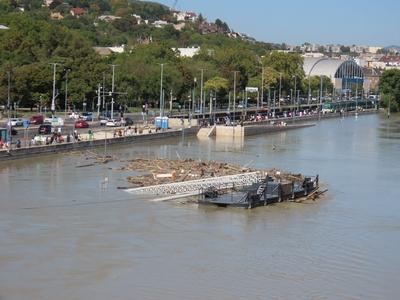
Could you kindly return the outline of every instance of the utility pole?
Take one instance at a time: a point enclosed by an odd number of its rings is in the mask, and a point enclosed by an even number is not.
[[[196,108],[196,92],[195,94],[196,88],[197,79],[198,78],[194,77],[193,90],[193,106],[192,104],[193,115],[195,114]]]
[[[202,113],[203,115],[203,120],[204,118],[203,102],[203,92],[204,76],[204,69],[201,69],[201,87],[200,104],[200,113]]]
[[[113,64],[112,66],[111,64],[112,70],[112,86],[111,97],[112,95],[111,104],[111,119],[114,119],[113,109],[114,101],[114,95],[115,79],[115,67],[117,67],[117,65]]]
[[[273,97],[273,107],[274,105],[273,113],[273,118],[275,118],[276,110],[275,112],[276,108],[276,91],[274,88]]]
[[[99,82],[98,87],[98,95],[97,110],[97,117],[99,120],[100,114],[101,98],[101,86]]]
[[[103,107],[103,111],[104,113],[105,104],[106,106],[105,97],[105,75],[103,72],[103,84],[102,89]]]
[[[170,110],[169,108],[170,112],[170,116],[172,116],[172,111],[173,107],[172,103],[173,105],[173,92],[171,88],[170,95]]]
[[[261,81],[261,108],[263,108],[264,96],[264,66],[262,63],[262,74],[261,78],[262,76]]]
[[[323,83],[322,76],[320,76],[320,95],[319,93],[320,99],[320,111],[322,111],[322,99],[323,87]]]
[[[282,73],[279,73],[280,76],[279,81],[279,97],[278,104],[280,108],[281,105],[282,89]]]
[[[295,82],[294,89],[294,97],[292,105],[293,105],[292,107],[293,111],[292,110],[292,115],[294,115],[294,105],[295,104],[294,101],[298,99],[296,99],[297,95],[297,77],[298,76],[294,75]]]
[[[235,123],[236,111],[236,85],[237,73],[240,71],[234,71],[234,83],[233,100],[233,120]]]
[[[67,114],[67,109],[68,93],[68,77],[69,69],[66,69],[66,79],[65,94],[65,116],[64,116],[66,120]]]
[[[7,130],[8,132],[7,137],[7,141],[9,141],[9,146],[11,149],[11,135],[12,137],[11,130],[10,113],[11,95],[10,91],[11,87],[11,74],[9,70],[7,73],[8,80],[7,99],[7,109],[8,123]]]
[[[308,106],[310,106],[311,96],[311,76],[309,73],[308,78]]]
[[[56,93],[55,88],[56,82],[55,84],[56,76],[56,65],[57,67],[58,63],[51,63],[52,66],[53,64],[53,95],[52,99],[51,108],[52,115],[54,118],[55,112],[55,101]]]
[[[160,87],[160,117],[163,117],[163,106],[164,108],[163,101],[163,75],[164,63],[161,63],[161,70]]]

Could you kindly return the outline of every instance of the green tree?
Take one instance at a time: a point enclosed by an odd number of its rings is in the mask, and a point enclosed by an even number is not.
[[[380,79],[379,88],[383,96],[382,99],[382,103],[383,107],[388,107],[390,99],[391,105],[391,111],[398,111],[400,104],[400,70],[393,69],[391,70],[385,70],[382,74]]]
[[[214,92],[216,96],[216,101],[219,103],[223,102],[223,100],[226,95],[230,85],[228,80],[224,78],[220,77],[213,77],[205,82],[204,87],[206,91],[210,92]]]
[[[303,68],[303,58],[298,54],[273,51],[270,52],[262,58],[262,62],[266,69],[270,68],[277,72],[277,73],[270,71],[272,83],[276,80],[277,74],[281,74],[282,78],[282,90],[287,92],[291,89],[295,89],[294,88],[295,83],[297,83],[296,89],[302,88],[301,83],[305,76]]]
[[[303,82],[304,91],[308,94],[308,90],[310,87],[311,96],[316,97],[318,94],[321,88],[321,76],[312,76],[309,78],[305,78]],[[322,86],[323,92],[328,91],[330,94],[333,89],[333,84],[331,80],[328,76],[322,76]]]

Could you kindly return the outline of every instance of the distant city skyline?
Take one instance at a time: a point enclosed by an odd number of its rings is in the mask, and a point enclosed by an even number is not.
[[[398,30],[400,26],[400,19],[398,15],[400,8],[400,2],[393,0],[383,0],[376,2],[369,2],[361,0],[348,1],[344,0],[330,1],[322,0],[310,0],[306,2],[293,0],[282,0],[273,2],[258,0],[239,1],[221,0],[217,1],[199,0],[177,0],[176,9],[201,13],[210,21],[219,18],[227,23],[235,31],[245,33],[261,41],[278,43],[299,44],[306,42],[324,44],[336,44],[381,46],[400,45],[400,34]],[[171,7],[175,0],[158,0],[159,2]]]

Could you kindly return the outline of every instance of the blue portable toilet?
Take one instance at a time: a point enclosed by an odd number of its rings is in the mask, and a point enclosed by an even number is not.
[[[0,128],[0,140],[3,142],[7,142],[8,140],[8,128]]]
[[[162,120],[161,128],[164,129],[168,129],[169,122],[169,118],[167,117],[163,117]]]
[[[28,120],[24,120],[23,123],[23,127],[24,129],[28,129],[29,128],[29,124],[30,124]]]
[[[156,117],[155,120],[155,127],[158,128],[162,128],[162,118],[160,117]]]

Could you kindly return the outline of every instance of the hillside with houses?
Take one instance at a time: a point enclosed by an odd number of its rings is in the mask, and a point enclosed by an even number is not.
[[[140,106],[144,103],[158,104],[160,97],[160,65],[164,66],[163,93],[183,105],[196,96],[192,93],[199,87],[199,80],[204,79],[205,92],[214,94],[223,101],[227,101],[235,76],[238,91],[250,86],[264,86],[265,90],[276,91],[280,82],[285,95],[293,88],[293,75],[301,81],[299,88],[305,93],[308,86],[302,66],[306,57],[326,57],[345,60],[350,59],[356,61],[373,84],[373,90],[377,91],[383,70],[400,68],[400,57],[395,46],[389,48],[351,45],[322,45],[307,43],[300,45],[277,44],[258,41],[245,34],[237,32],[221,19],[209,20],[199,12],[181,11],[153,2],[130,0],[36,0],[29,1],[15,0],[0,0],[0,67],[0,105],[6,102],[8,91],[8,73],[12,79],[10,93],[16,105],[28,107],[48,106],[51,96],[53,73],[51,66],[56,64],[56,87],[59,95],[65,94],[68,79],[68,101],[78,107],[87,102],[94,102],[99,87],[107,92],[111,90],[111,65],[116,65],[115,90],[121,94],[116,99],[121,105]],[[272,51],[279,51],[279,55],[271,56]],[[56,105],[63,106],[63,101],[59,100]]]

